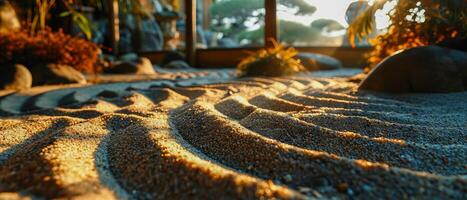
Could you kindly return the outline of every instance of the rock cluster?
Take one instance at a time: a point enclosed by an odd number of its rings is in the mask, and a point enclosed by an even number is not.
[[[156,73],[154,69],[154,67],[152,63],[148,58],[144,57],[137,57],[139,56],[133,53],[131,53],[120,56],[118,60],[114,60],[110,62],[109,66],[104,69],[104,73],[111,74],[126,74],[147,75],[151,75]]]
[[[0,66],[0,90],[22,90],[27,89],[33,86],[45,85],[60,84],[86,84],[86,80],[83,74],[71,67],[66,65],[52,64],[40,64],[33,66],[26,66],[19,64],[7,64]]]

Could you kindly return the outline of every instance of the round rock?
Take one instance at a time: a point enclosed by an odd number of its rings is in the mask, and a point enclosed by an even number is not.
[[[399,52],[385,59],[373,69],[365,80],[359,85],[359,90],[367,90],[384,92],[403,93],[417,92],[434,93],[460,92],[467,89],[467,53],[452,49],[435,46],[426,46],[413,48]]]
[[[0,90],[22,90],[26,89],[31,88],[32,84],[32,76],[30,72],[25,66],[18,64],[14,65],[8,65],[0,66]]]
[[[170,51],[172,52],[168,52],[164,57],[161,63],[159,64],[162,66],[164,66],[174,61],[185,60],[185,56],[181,53],[176,51]]]
[[[189,69],[192,67],[189,64],[182,60],[174,60],[176,61],[171,61],[171,62],[163,66],[163,68],[170,69]]]
[[[39,85],[60,84],[75,84],[73,83],[82,84],[86,84],[86,80],[83,74],[70,66],[57,64],[47,64],[45,65],[39,65],[33,66],[29,68],[32,73],[33,79],[33,85]]]
[[[153,66],[151,62],[148,58],[143,57],[139,58],[134,62],[130,61],[115,62],[112,66],[104,70],[105,73],[114,74],[129,74],[146,75],[150,75],[155,74],[155,71]]]
[[[300,60],[301,60],[301,62],[306,69],[310,71],[325,70],[333,70],[343,68],[343,66],[341,62],[337,59],[332,57],[320,54],[308,53],[300,53],[295,57]]]

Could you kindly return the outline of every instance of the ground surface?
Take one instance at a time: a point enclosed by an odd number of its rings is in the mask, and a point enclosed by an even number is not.
[[[112,84],[73,88],[39,88],[21,93],[0,97],[0,159],[0,199],[13,199],[37,197],[47,198],[110,199],[204,199],[235,198],[248,199],[269,198],[292,199],[321,198],[384,198],[467,199],[467,140],[466,105],[467,93],[398,95],[363,93],[355,94],[356,85],[345,78],[327,77],[338,73],[324,73],[283,78],[264,78],[232,79],[232,71],[219,71],[166,74],[156,81]],[[118,78],[107,77],[99,80],[114,81]]]

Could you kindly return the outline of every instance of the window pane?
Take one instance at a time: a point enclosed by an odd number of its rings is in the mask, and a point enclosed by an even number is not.
[[[265,15],[264,0],[198,0],[198,14],[197,18],[198,40],[198,48],[236,48],[241,47],[264,46],[264,19]]]
[[[279,35],[280,41],[289,45],[298,46],[349,46],[349,40],[346,32],[346,28],[368,5],[368,1],[344,0],[278,0],[277,13],[279,24]],[[378,12],[376,18],[378,31],[383,31],[387,25],[388,18],[381,14],[383,12]],[[356,46],[369,46],[368,39],[356,40]]]

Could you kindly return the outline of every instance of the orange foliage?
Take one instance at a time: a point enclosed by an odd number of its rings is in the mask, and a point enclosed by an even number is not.
[[[390,18],[391,23],[387,32],[377,37],[370,42],[374,45],[374,50],[370,55],[368,60],[371,66],[375,66],[383,59],[391,55],[397,51],[418,46],[433,45],[450,39],[458,40],[465,39],[467,35],[467,5],[464,0],[398,0],[393,10],[387,13]],[[349,31],[350,35],[361,37],[367,36],[372,32],[371,21],[375,19],[374,15],[376,11],[392,0],[378,0],[350,26]]]
[[[395,52],[404,49],[420,46],[430,45],[438,43],[448,39],[454,39],[459,37],[465,37],[465,35],[459,35],[459,32],[466,34],[465,24],[466,22],[466,6],[461,4],[458,6],[454,5],[456,1],[432,1],[425,0],[421,1],[399,1],[390,17],[392,22],[388,33],[380,35],[372,41],[376,49],[371,53],[369,60],[372,65],[375,65],[386,57],[391,55]]]
[[[19,63],[27,66],[50,63],[69,65],[82,72],[94,73],[98,70],[94,66],[97,60],[100,51],[99,47],[95,44],[86,40],[68,35],[62,32],[63,31],[54,32],[49,29],[38,31],[35,35],[30,35],[26,29],[21,31],[4,33],[0,34],[0,64],[11,63]]]

